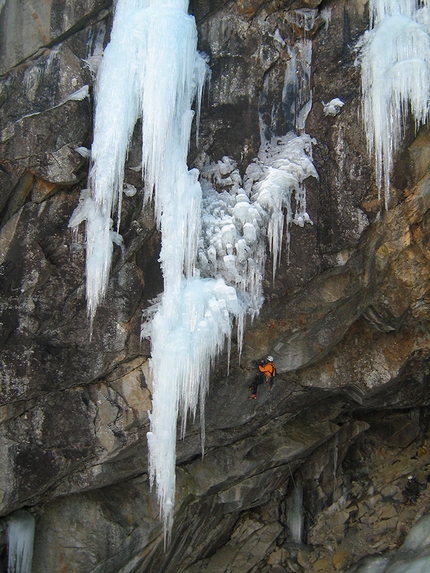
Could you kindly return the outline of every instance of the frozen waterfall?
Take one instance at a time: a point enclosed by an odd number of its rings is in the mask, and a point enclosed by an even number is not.
[[[293,541],[297,543],[302,543],[303,537],[304,520],[303,499],[303,485],[301,475],[296,475],[295,480],[293,478],[293,487],[287,500],[287,525]]]
[[[287,50],[290,58],[286,67],[283,95],[283,104],[288,128],[297,133],[304,133],[306,120],[312,106],[311,70],[312,50],[312,40],[308,36],[314,25],[318,11],[314,9],[299,9],[287,12],[286,19],[292,24],[302,30],[303,37],[297,39],[292,46],[285,44]]]
[[[428,120],[430,91],[430,22],[428,0],[371,0],[369,5],[372,30],[365,35],[361,52],[363,107],[363,118],[368,144],[369,152],[374,159],[379,198],[383,197],[387,210],[390,197],[390,177],[393,165],[393,155],[398,148],[404,135],[409,113],[413,115],[416,129]]]
[[[24,510],[18,510],[9,517],[7,524],[8,563],[8,573],[31,573],[33,550],[33,546],[35,526],[35,520],[32,514]]]
[[[180,181],[182,193],[191,197],[196,187],[196,174],[189,173],[185,163],[193,114],[191,105],[197,92],[200,98],[205,77],[206,63],[196,50],[197,35],[193,18],[186,13],[188,3],[180,0],[117,0],[111,40],[104,53],[97,77],[94,139],[91,150],[91,168],[89,178],[89,190],[83,193],[80,205],[74,212],[69,225],[76,228],[85,219],[87,243],[86,263],[88,315],[93,319],[97,308],[106,293],[114,243],[121,244],[119,229],[124,176],[124,166],[134,127],[138,119],[142,118],[142,160],[147,196],[151,197],[156,186],[155,200],[158,225],[163,229],[162,215],[165,208],[171,206],[172,183]],[[165,247],[162,258],[177,262],[171,270],[163,261],[164,272],[178,285],[181,279],[183,266],[188,277],[192,274],[197,229],[187,215],[175,238],[181,240]],[[175,257],[168,254],[170,248],[179,249]],[[164,226],[170,220],[164,216]],[[187,232],[189,237],[177,236]],[[116,230],[112,229],[116,218]],[[199,211],[198,201],[194,208]],[[187,212],[187,205],[181,213]]]
[[[84,190],[69,223],[73,229],[86,222],[86,297],[91,327],[96,310],[106,293],[114,244],[122,246],[120,231],[121,200],[124,189],[124,165],[136,121],[142,119],[142,169],[146,200],[154,200],[157,224],[163,237],[160,259],[164,280],[164,293],[148,314],[152,317],[142,326],[142,335],[151,338],[151,369],[153,381],[152,408],[148,435],[150,484],[155,485],[166,539],[171,531],[175,497],[176,428],[179,416],[184,437],[188,413],[194,418],[199,406],[204,450],[204,406],[212,363],[226,344],[229,355],[233,329],[236,324],[239,357],[246,315],[255,316],[263,302],[262,285],[268,237],[273,255],[273,276],[281,258],[285,218],[287,239],[290,224],[304,225],[312,222],[306,211],[305,178],[317,176],[312,160],[312,138],[292,133],[263,142],[259,155],[248,168],[243,182],[232,159],[226,158],[205,170],[200,183],[197,169],[188,170],[186,162],[193,116],[192,103],[197,100],[197,116],[208,68],[205,58],[197,52],[197,34],[194,18],[187,14],[187,2],[183,0],[117,0],[111,39],[104,53],[97,75],[95,124],[88,189]]]
[[[189,171],[186,162],[193,112],[191,107],[196,95],[201,98],[207,67],[205,60],[196,50],[197,36],[194,18],[186,13],[188,3],[181,0],[117,0],[111,40],[104,53],[97,79],[95,124],[89,187],[82,195],[81,202],[69,223],[74,228],[86,219],[87,254],[86,261],[88,311],[91,321],[106,291],[114,243],[121,244],[119,232],[125,161],[136,120],[142,118],[142,166],[147,199],[154,197],[157,223],[163,238],[160,260],[164,277],[164,292],[161,305],[152,323],[152,368],[154,383],[151,423],[151,430],[148,434],[150,479],[155,484],[166,531],[170,531],[175,489],[175,459],[176,423],[179,407],[185,421],[188,409],[195,415],[198,400],[203,405],[211,360],[231,333],[231,323],[234,316],[240,321],[243,313],[235,292],[221,281],[199,281],[194,278],[198,238],[200,234],[201,189],[196,170]],[[116,212],[116,232],[112,227]]]

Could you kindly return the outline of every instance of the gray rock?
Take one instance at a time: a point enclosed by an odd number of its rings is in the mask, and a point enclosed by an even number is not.
[[[288,545],[285,530],[288,497],[297,471],[303,480],[306,540],[322,546],[310,551],[309,566],[333,567],[327,547],[345,564],[346,554],[337,545],[347,532],[356,556],[398,542],[399,526],[417,513],[397,517],[388,502],[413,465],[425,475],[427,459],[409,450],[426,429],[429,386],[429,131],[424,127],[416,138],[409,128],[395,163],[391,211],[381,212],[363,130],[356,117],[360,106],[360,81],[354,45],[368,24],[364,1],[323,3],[332,15],[317,13],[310,35],[313,42],[313,104],[305,128],[316,141],[312,154],[320,178],[307,185],[308,210],[314,225],[291,229],[291,259],[284,259],[273,281],[268,259],[263,310],[253,324],[247,324],[241,362],[233,339],[229,375],[225,353],[214,367],[206,407],[206,456],[202,459],[199,420],[189,423],[185,438],[177,443],[177,504],[171,542],[165,550],[156,501],[148,485],[146,436],[152,389],[148,366],[150,343],[140,340],[141,314],[164,287],[158,261],[160,241],[150,206],[143,211],[141,174],[128,168],[140,164],[140,140],[134,134],[125,179],[138,190],[134,197],[124,197],[121,229],[125,251],[116,250],[106,299],[97,311],[91,339],[85,303],[83,230],[72,236],[67,223],[87,182],[88,162],[75,148],[91,146],[94,75],[111,26],[111,1],[5,2],[0,15],[0,323],[0,455],[0,511],[2,516],[25,506],[36,516],[34,571],[170,573],[221,571],[234,562],[234,571],[299,569],[297,548],[281,547],[282,562],[267,564],[276,546]],[[197,167],[228,155],[237,161],[241,174],[258,153],[262,117],[278,136],[285,133],[292,121],[281,102],[289,49],[302,34],[290,11],[298,9],[320,10],[320,0],[274,2],[205,0],[190,3],[199,27],[199,46],[209,57],[213,77],[203,104],[199,148],[192,142],[189,158]],[[260,388],[256,402],[248,399],[248,387],[255,374],[255,359],[269,352],[274,355],[278,374],[271,394]],[[402,450],[389,467],[394,485],[381,482],[374,443]],[[339,97],[344,103],[341,114],[326,117],[319,102]],[[0,526],[0,572],[4,567],[4,519]],[[88,97],[69,99],[72,94],[87,85]],[[377,540],[371,527],[384,515]],[[302,551],[299,563],[308,563]]]

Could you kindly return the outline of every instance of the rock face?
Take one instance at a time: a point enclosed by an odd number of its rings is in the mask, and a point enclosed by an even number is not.
[[[206,454],[202,460],[199,421],[189,425],[185,439],[177,444],[177,503],[172,539],[165,550],[155,501],[148,484],[146,436],[152,391],[148,362],[151,346],[140,338],[141,314],[163,288],[158,261],[160,239],[150,207],[142,209],[143,183],[133,167],[140,162],[138,136],[130,151],[125,179],[138,190],[134,197],[124,197],[121,230],[125,251],[116,251],[107,297],[97,312],[91,339],[86,315],[83,235],[72,235],[67,224],[86,184],[92,132],[93,87],[96,70],[112,24],[112,5],[107,0],[6,2],[0,10],[0,235],[1,331],[0,452],[0,571],[6,571],[7,554],[5,530],[9,514],[23,507],[37,518],[33,572],[220,573],[224,572],[343,571],[365,556],[390,551],[402,543],[412,523],[430,510],[427,491],[423,489],[421,506],[403,506],[401,492],[409,472],[425,484],[428,470],[429,389],[430,219],[429,130],[408,130],[395,162],[389,212],[382,211],[360,119],[360,76],[355,45],[369,24],[365,0],[194,1],[189,4],[198,26],[200,49],[208,54],[212,77],[202,111],[199,144],[190,148],[190,163],[198,167],[227,155],[236,161],[241,175],[259,152],[261,120],[278,136],[292,128],[289,108],[281,104],[291,47],[305,35],[312,43],[312,102],[305,129],[315,140],[312,157],[320,178],[307,184],[308,210],[314,225],[291,228],[291,251],[273,279],[268,259],[264,306],[258,318],[247,326],[241,363],[234,343],[229,374],[224,355],[214,370],[206,411]],[[274,355],[279,377],[270,395],[260,386],[257,402],[248,400],[248,386],[255,373],[255,359],[269,352]],[[339,97],[345,105],[326,116],[324,104]],[[304,14],[314,22],[305,33],[299,23]]]

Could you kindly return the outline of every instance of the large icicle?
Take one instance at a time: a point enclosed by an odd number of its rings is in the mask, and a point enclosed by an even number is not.
[[[160,188],[156,195],[157,219],[160,226],[163,208],[170,203],[167,188],[175,181],[181,179],[181,185],[187,187],[186,155],[192,118],[191,105],[197,90],[200,96],[207,64],[196,51],[196,33],[194,19],[186,13],[187,3],[182,0],[117,0],[111,40],[104,53],[97,79],[94,139],[91,151],[90,192],[85,192],[80,205],[71,218],[70,226],[75,227],[86,219],[87,248],[86,269],[88,314],[92,320],[97,308],[106,292],[114,242],[121,243],[120,236],[112,230],[114,216],[116,212],[116,232],[119,228],[125,162],[134,127],[139,116],[143,121],[143,165],[148,196],[152,195],[155,182]],[[187,259],[186,266],[189,273],[193,252],[185,252],[176,260],[180,266]],[[187,227],[185,219],[183,226],[192,238],[197,229]],[[169,159],[169,168],[166,173],[164,162]]]
[[[423,24],[429,22],[427,0],[420,3],[423,7],[419,10],[417,0],[371,0],[370,5],[370,18],[375,27],[365,38],[362,50],[362,71],[363,117],[370,154],[374,156],[377,184],[380,197],[383,191],[386,209],[388,209],[390,193],[390,176],[393,165],[393,154],[399,147],[404,133],[409,112],[414,116],[416,128],[427,121],[429,113],[430,75],[430,42],[429,29]]]
[[[150,456],[150,472],[151,482],[155,482],[166,533],[171,531],[175,494],[176,430],[179,409],[181,413],[182,427],[182,435],[184,435],[187,415],[189,411],[195,416],[198,401],[200,403],[202,438],[204,443],[204,402],[208,387],[210,368],[214,359],[222,349],[225,341],[230,341],[233,316],[238,319],[240,337],[243,330],[244,307],[240,303],[234,288],[226,285],[223,279],[195,279],[185,280],[177,292],[165,291],[160,309],[155,316],[152,325],[152,364],[154,384],[154,390],[152,399],[151,430],[148,434],[148,441]]]
[[[157,222],[162,232],[161,264],[164,277],[164,291],[160,307],[153,320],[151,330],[152,346],[153,396],[150,431],[148,435],[150,480],[155,484],[166,533],[170,531],[174,506],[176,425],[179,409],[182,413],[183,433],[188,410],[194,415],[200,397],[202,424],[204,429],[203,408],[211,362],[230,338],[234,318],[238,320],[239,344],[243,330],[244,309],[233,288],[226,285],[223,280],[201,280],[194,278],[198,241],[201,225],[201,189],[196,170],[188,171],[186,161],[193,113],[191,106],[196,95],[201,98],[207,67],[205,60],[197,51],[197,36],[194,18],[187,14],[187,2],[183,0],[117,0],[110,43],[104,53],[97,80],[94,140],[91,152],[92,161],[88,189],[83,191],[80,203],[71,217],[70,226],[76,228],[86,220],[87,259],[87,305],[91,321],[106,291],[114,243],[121,244],[119,230],[125,161],[136,120],[142,117],[142,161],[147,199],[154,195]],[[112,229],[115,212],[118,230]]]
[[[19,510],[11,514],[7,522],[8,565],[8,573],[31,573],[35,524],[34,516],[25,510]]]

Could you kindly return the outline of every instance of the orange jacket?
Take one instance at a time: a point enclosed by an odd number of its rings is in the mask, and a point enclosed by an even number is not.
[[[276,371],[274,366],[273,363],[267,362],[262,365],[258,365],[259,370],[266,376],[269,377],[273,377],[276,375]]]

